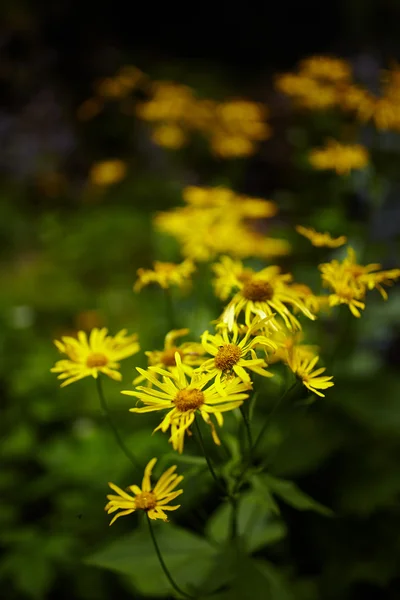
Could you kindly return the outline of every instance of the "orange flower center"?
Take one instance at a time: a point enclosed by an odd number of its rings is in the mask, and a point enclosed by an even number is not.
[[[205,398],[203,392],[195,388],[191,389],[185,388],[187,389],[180,390],[174,400],[175,405],[179,411],[184,412],[191,410],[195,410],[201,406],[204,402]]]
[[[105,366],[109,362],[107,357],[103,354],[99,353],[92,353],[87,357],[86,364],[88,368],[92,368],[101,367]]]
[[[183,353],[176,347],[174,347],[164,351],[161,356],[161,361],[163,365],[168,366],[176,366],[175,353],[178,352],[182,359],[183,357]]]
[[[244,286],[242,290],[242,295],[247,299],[253,301],[264,301],[271,300],[273,296],[273,288],[267,281],[255,279],[250,280],[245,282]]]
[[[233,344],[225,344],[227,345],[220,346],[217,354],[215,357],[215,366],[219,369],[223,371],[228,371],[232,369],[234,365],[238,362],[241,357],[241,349],[237,346]]]
[[[135,496],[135,505],[137,509],[141,509],[146,511],[155,508],[157,504],[157,499],[154,493],[150,491],[151,492],[143,492]]]

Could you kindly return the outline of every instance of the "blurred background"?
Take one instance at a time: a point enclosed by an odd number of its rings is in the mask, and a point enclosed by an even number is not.
[[[152,213],[179,205],[185,185],[225,185],[241,193],[274,200],[280,208],[273,230],[291,241],[295,251],[282,262],[301,282],[314,283],[319,252],[297,240],[292,227],[299,223],[346,234],[366,262],[381,262],[386,268],[399,267],[399,135],[362,133],[362,141],[370,148],[379,177],[375,187],[361,175],[344,184],[335,174],[312,173],[304,158],[304,150],[338,134],[336,118],[295,114],[273,87],[274,74],[294,69],[299,59],[312,54],[332,54],[348,59],[366,86],[374,91],[379,84],[379,71],[400,57],[400,1],[354,0],[314,4],[265,3],[261,5],[134,6],[119,2],[62,0],[58,3],[4,0],[1,7],[0,126],[0,411],[0,494],[1,596],[6,600],[142,598],[158,595],[132,578],[88,564],[87,558],[126,531],[129,522],[109,528],[103,509],[108,480],[121,483],[130,478],[130,468],[103,422],[92,380],[86,380],[62,390],[49,370],[58,357],[51,340],[80,329],[105,326],[113,333],[124,327],[140,335],[142,350],[160,348],[169,325],[157,308],[158,290],[132,291],[137,269],[156,259],[179,260],[175,244],[151,230]],[[272,562],[285,586],[274,586],[268,597],[307,600],[397,600],[400,596],[400,403],[399,357],[400,341],[400,289],[394,287],[386,304],[376,293],[360,320],[347,327],[337,348],[331,339],[338,323],[326,323],[324,355],[334,357],[335,390],[309,410],[287,414],[270,432],[280,449],[272,467],[274,474],[294,480],[303,490],[336,511],[333,519],[284,507],[280,534],[259,554]],[[179,130],[153,131],[151,122],[139,117],[135,107],[148,100],[148,82],[164,80],[190,87],[198,97],[222,102],[230,98],[243,98],[269,106],[272,134],[244,157],[213,153],[200,135],[182,146]],[[124,385],[106,384],[114,416],[141,460],[170,451],[163,436],[150,436],[153,420],[127,421],[128,402],[118,391],[130,385],[136,364],[144,365],[143,352],[123,364]],[[213,509],[208,478],[197,477],[177,518],[178,523],[201,533],[203,522],[195,522],[190,508],[201,498],[207,510]],[[196,306],[194,298],[183,303],[184,322],[198,335],[219,312],[209,290],[210,302]]]

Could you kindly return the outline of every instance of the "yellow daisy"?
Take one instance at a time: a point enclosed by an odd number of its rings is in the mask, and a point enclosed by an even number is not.
[[[204,349],[214,357],[206,361],[201,365],[200,370],[209,372],[215,379],[215,384],[220,393],[224,395],[223,381],[232,376],[237,376],[242,382],[250,382],[250,377],[246,370],[248,370],[266,377],[271,377],[273,374],[264,369],[267,365],[264,359],[258,357],[254,349],[260,346],[274,350],[278,347],[275,342],[264,335],[257,335],[251,337],[265,325],[268,319],[263,320],[257,320],[249,327],[243,338],[239,341],[239,334],[237,330],[230,332],[225,327],[220,328],[222,332],[212,336],[207,330],[202,334],[202,342]],[[250,354],[249,358],[246,357]]]
[[[319,359],[319,355],[312,358],[306,357],[294,347],[287,353],[286,361],[289,367],[296,376],[310,391],[322,397],[326,397],[320,390],[324,390],[335,385],[332,381],[333,376],[320,376],[325,372],[326,368],[320,368],[314,371],[313,370]]]
[[[147,351],[145,353],[148,358],[149,365],[155,367],[166,369],[173,372],[176,366],[175,355],[177,351],[180,356],[182,361],[182,368],[189,377],[193,371],[193,367],[198,366],[204,361],[204,349],[200,343],[192,342],[186,342],[176,346],[177,338],[187,335],[190,329],[181,329],[179,330],[172,330],[166,334],[163,350]],[[139,375],[132,383],[136,385],[146,379],[143,375]]]
[[[137,368],[140,374],[152,383],[154,388],[138,386],[136,391],[122,391],[123,394],[137,397],[146,405],[139,408],[132,408],[130,412],[143,413],[164,410],[169,410],[156,430],[166,432],[170,427],[171,431],[170,441],[174,449],[183,452],[185,432],[190,435],[189,428],[193,423],[197,413],[201,415],[204,421],[210,426],[214,442],[219,446],[220,442],[210,415],[214,415],[218,425],[223,426],[223,412],[229,411],[239,407],[248,396],[245,392],[251,388],[250,384],[245,384],[236,377],[223,384],[224,395],[219,391],[214,383],[209,385],[212,375],[194,372],[189,382],[184,371],[179,353],[175,353],[176,371],[172,373],[157,367],[150,367],[147,371]],[[157,379],[157,375],[162,375],[162,381]]]
[[[386,300],[388,296],[386,291],[382,286],[391,284],[400,277],[400,269],[396,269],[380,271],[381,265],[377,263],[372,263],[368,265],[361,265],[357,263],[355,253],[353,248],[349,247],[347,255],[342,262],[335,260],[320,265],[321,277],[324,285],[329,287],[333,290],[333,294],[330,294],[329,299],[330,306],[334,306],[340,304],[347,304],[355,317],[361,317],[360,309],[365,309],[364,299],[367,291],[375,288],[381,293],[382,297]]]
[[[144,287],[155,282],[164,289],[166,289],[172,286],[177,286],[181,288],[185,287],[190,281],[191,276],[196,269],[192,261],[188,259],[179,264],[168,262],[155,261],[153,264],[154,268],[151,270],[140,268],[137,272],[138,278],[133,288],[135,292],[139,292]]]
[[[114,336],[107,335],[108,330],[104,328],[100,329],[94,328],[90,333],[89,339],[85,331],[78,331],[77,339],[69,336],[62,337],[61,341],[55,340],[54,343],[60,352],[67,355],[68,359],[58,360],[50,372],[59,373],[58,379],[65,379],[61,385],[62,387],[88,376],[97,377],[100,372],[119,382],[122,377],[118,370],[120,366],[118,361],[122,360],[138,352],[140,347],[135,334],[127,336],[126,330],[122,330]]]
[[[248,326],[255,314],[261,317],[274,317],[275,313],[281,317],[289,329],[300,329],[300,323],[288,307],[295,308],[311,319],[316,319],[302,299],[302,295],[291,285],[292,279],[292,274],[281,274],[279,267],[273,266],[267,267],[258,272],[243,267],[239,261],[233,261],[228,258],[223,258],[221,271],[214,265],[214,270],[217,274],[217,278],[213,282],[215,290],[225,297],[229,288],[231,293],[234,289],[238,289],[226,308],[222,316],[222,321],[226,323],[231,331],[234,327],[234,321],[243,310],[245,314],[245,322]],[[271,323],[278,326],[276,320],[272,318]],[[229,273],[229,263],[233,268]]]
[[[178,476],[175,472],[176,466],[170,467],[160,478],[154,487],[152,487],[151,480],[151,472],[158,459],[154,458],[150,460],[145,469],[141,488],[136,485],[131,485],[127,489],[135,495],[132,496],[112,483],[107,484],[118,495],[107,495],[108,502],[105,507],[108,514],[120,511],[111,519],[110,526],[114,523],[117,518],[130,514],[138,510],[144,510],[150,519],[168,521],[167,516],[164,511],[171,511],[179,509],[180,505],[170,506],[169,503],[184,492],[181,490],[174,491],[177,486],[182,482],[184,476]]]
[[[341,246],[346,243],[347,239],[345,236],[340,236],[337,238],[333,238],[328,232],[320,233],[312,228],[308,228],[298,225],[296,227],[296,231],[311,241],[312,245],[319,247],[325,247],[336,248]]]

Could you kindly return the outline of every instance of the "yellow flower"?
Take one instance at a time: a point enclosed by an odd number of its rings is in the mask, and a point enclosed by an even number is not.
[[[304,74],[312,78],[335,82],[341,82],[350,80],[352,74],[350,65],[345,60],[333,57],[325,56],[311,56],[311,57],[304,59],[300,62],[300,71]]]
[[[266,350],[268,363],[272,364],[278,362],[287,362],[288,354],[295,350],[297,356],[302,359],[306,359],[310,360],[318,355],[318,347],[313,345],[303,344],[301,343],[304,336],[302,331],[295,332],[285,329],[271,332],[272,339],[278,347],[273,351]]]
[[[228,135],[224,132],[217,132],[211,139],[211,147],[214,153],[218,156],[225,158],[248,156],[252,155],[255,151],[256,147],[252,140],[241,136]]]
[[[196,269],[192,261],[188,259],[179,264],[156,261],[153,264],[154,268],[149,270],[141,268],[137,271],[138,278],[133,288],[135,292],[139,292],[144,287],[152,283],[156,283],[165,290],[172,286],[176,286],[180,288],[186,287],[190,282],[190,277]]]
[[[259,358],[254,349],[260,346],[264,348],[277,349],[277,344],[272,340],[263,335],[258,335],[251,337],[259,330],[267,325],[268,319],[261,320],[256,318],[243,337],[240,341],[237,329],[231,333],[223,326],[220,333],[213,335],[206,331],[202,334],[202,342],[204,349],[214,357],[206,361],[201,365],[200,370],[209,372],[215,379],[215,384],[220,393],[224,395],[223,382],[231,376],[237,376],[243,382],[250,382],[250,377],[246,370],[249,370],[265,377],[270,377],[273,375],[266,370],[267,364],[264,359]],[[246,358],[249,354],[250,358]]]
[[[321,297],[314,294],[310,287],[304,284],[296,283],[291,283],[291,290],[298,294],[299,297],[310,312],[315,315],[320,311],[323,300],[321,303]],[[294,308],[294,313],[298,312],[295,306]]]
[[[186,342],[177,346],[176,343],[177,338],[188,334],[190,329],[182,329],[178,330],[171,330],[165,337],[164,349],[160,351],[145,351],[150,366],[166,369],[172,372],[176,369],[175,353],[179,353],[182,361],[182,368],[189,377],[193,372],[193,367],[198,366],[204,361],[204,349],[200,343],[192,342]],[[146,379],[143,375],[139,375],[132,383],[136,385]]]
[[[120,366],[118,361],[122,360],[138,352],[139,348],[136,334],[127,336],[126,330],[122,330],[114,336],[107,335],[107,328],[94,328],[90,333],[89,339],[85,331],[78,331],[78,339],[67,336],[62,337],[61,341],[55,340],[55,344],[60,352],[67,355],[68,359],[58,361],[50,372],[59,373],[58,379],[65,379],[61,385],[62,387],[88,376],[97,377],[100,372],[119,382],[122,377],[118,370]]]
[[[91,182],[98,186],[106,186],[117,183],[125,177],[127,169],[126,163],[118,159],[112,159],[95,163],[91,168],[89,175]]]
[[[212,282],[217,297],[224,301],[231,295],[231,292],[239,287],[238,281],[241,282],[248,280],[250,280],[253,274],[253,270],[249,268],[245,268],[240,260],[235,260],[228,256],[222,256],[218,262],[212,265],[212,269],[216,276]]]
[[[332,238],[330,234],[326,232],[322,233],[317,232],[314,228],[308,228],[298,225],[296,227],[296,231],[311,241],[312,244],[317,247],[325,247],[336,248],[346,243],[347,239],[344,235],[337,238]]]
[[[351,170],[364,168],[369,163],[369,157],[367,149],[358,144],[342,144],[333,140],[329,140],[326,146],[322,148],[317,148],[312,150],[309,155],[309,160],[312,166],[318,170],[334,170],[340,175],[345,174],[349,174]]]
[[[178,149],[184,146],[187,141],[187,137],[184,131],[180,126],[173,124],[162,124],[154,129],[151,136],[154,142],[160,146],[172,149]]]
[[[326,395],[318,390],[324,390],[335,385],[332,381],[333,376],[320,376],[325,372],[326,368],[320,368],[314,371],[313,370],[319,359],[319,356],[314,356],[313,358],[305,357],[295,346],[287,353],[287,357],[286,361],[289,367],[299,380],[300,379],[305,387],[306,387],[312,392],[322,397]]]
[[[151,367],[146,371],[137,367],[138,372],[153,384],[154,388],[138,386],[136,391],[122,391],[123,394],[137,397],[144,403],[144,407],[129,409],[133,412],[142,413],[169,410],[156,430],[166,432],[170,427],[171,433],[169,440],[179,453],[183,452],[185,432],[189,434],[189,429],[198,413],[211,428],[212,436],[215,443],[220,444],[215,428],[210,416],[214,415],[218,425],[223,426],[223,412],[229,411],[239,407],[248,396],[246,390],[251,389],[251,385],[242,383],[238,378],[233,378],[228,382],[224,382],[224,394],[220,393],[215,384],[208,385],[213,376],[207,374],[194,372],[189,382],[184,371],[179,353],[175,353],[176,371],[172,373],[157,367]],[[159,375],[163,376],[163,381],[156,379]]]
[[[206,188],[191,186],[184,189],[183,195],[187,205],[169,212],[159,213],[155,219],[155,224],[158,229],[175,237],[181,245],[182,254],[194,260],[203,261],[209,260],[220,254],[228,253],[238,257],[255,256],[266,258],[287,254],[290,248],[286,240],[267,238],[256,232],[248,224],[250,219],[266,218],[274,215],[277,211],[277,205],[270,201],[240,195],[226,187]]]
[[[218,104],[215,109],[215,119],[214,124],[210,121],[211,139],[211,146],[215,153],[222,157],[248,156],[254,152],[256,148],[255,142],[266,139],[271,135],[271,129],[265,122],[267,112],[265,107],[256,103],[244,100],[232,100]]]
[[[145,470],[141,488],[136,485],[132,485],[127,488],[134,496],[129,494],[112,483],[107,484],[117,495],[111,494],[107,496],[108,502],[105,507],[108,515],[120,510],[111,520],[110,525],[114,523],[117,518],[130,514],[138,510],[144,510],[150,519],[168,521],[165,511],[171,511],[179,509],[180,505],[170,506],[169,503],[184,492],[181,490],[174,491],[177,486],[182,482],[184,476],[178,476],[175,472],[176,466],[170,467],[160,478],[154,487],[152,487],[151,480],[151,472],[158,459],[153,458],[148,463]]]
[[[137,115],[142,119],[149,121],[176,122],[183,119],[195,101],[192,90],[187,86],[167,81],[155,81],[152,86],[152,98],[148,101],[137,106]]]
[[[361,301],[365,298],[367,290],[377,289],[385,300],[387,299],[387,292],[382,286],[391,284],[400,277],[400,269],[395,269],[384,271],[380,271],[381,265],[376,263],[365,265],[359,265],[356,261],[356,257],[353,248],[349,247],[347,255],[342,262],[334,260],[329,263],[321,264],[319,267],[324,285],[330,287],[334,293],[329,296],[329,302],[331,307],[339,304],[347,304],[355,317],[361,317],[360,309],[365,309],[365,304]]]
[[[234,321],[243,310],[245,314],[245,322],[248,326],[255,314],[260,317],[275,317],[275,313],[279,315],[289,329],[300,329],[300,323],[287,306],[288,304],[292,309],[296,308],[313,321],[315,317],[309,310],[302,299],[302,293],[297,292],[291,285],[292,279],[291,274],[281,274],[279,267],[273,265],[258,272],[243,267],[239,261],[233,261],[226,256],[221,263],[222,268],[218,273],[218,267],[213,267],[218,276],[213,282],[217,293],[221,291],[225,298],[229,288],[231,293],[234,289],[239,289],[227,306],[221,320],[228,325],[229,331],[234,329]],[[229,263],[233,264],[232,272],[229,273]],[[270,322],[280,327],[274,318]]]
[[[299,106],[310,109],[317,109],[317,110],[329,108],[333,106],[337,103],[338,97],[337,91],[333,85],[322,83],[305,74],[287,73],[278,76],[275,81],[276,86],[279,91],[293,98]]]

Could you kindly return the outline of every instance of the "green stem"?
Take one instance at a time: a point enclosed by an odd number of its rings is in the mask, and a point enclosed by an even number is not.
[[[188,594],[180,589],[180,588],[173,579],[171,574],[165,563],[163,558],[157,541],[154,532],[150,517],[146,511],[146,515],[150,533],[151,538],[161,567],[163,571],[169,582],[175,591],[186,598],[190,598],[193,599],[197,597]]]
[[[279,398],[275,404],[267,417],[261,430],[258,435],[253,447],[253,452],[255,451],[261,440],[265,432],[269,425],[271,417],[272,417],[282,402],[286,397],[294,388],[297,384],[296,380]]]
[[[284,399],[294,388],[297,384],[297,380],[295,383],[282,394],[270,412],[252,448],[253,455],[256,449],[260,442],[269,424],[271,418],[278,408],[281,403]],[[245,476],[248,470],[252,463],[251,457],[246,463],[244,467],[238,477],[236,483],[234,490],[234,494],[238,492]]]
[[[228,491],[221,483],[214,469],[206,450],[200,427],[196,418],[194,422],[199,443],[211,474],[223,495],[228,498],[230,503],[231,503],[232,509],[230,525],[230,540],[236,540],[238,535],[237,513],[238,505],[237,497],[233,494]]]
[[[246,431],[248,443],[248,450],[249,458],[251,461],[253,449],[253,442],[251,429],[250,424],[250,420],[249,422],[248,416],[243,405],[240,406],[240,411],[243,419]]]
[[[205,447],[200,427],[196,418],[195,417],[194,423],[198,440],[202,451],[207,463],[210,472],[213,478],[221,491],[226,495],[226,491],[224,487],[221,483],[214,469]]]
[[[126,445],[119,432],[111,416],[104,394],[101,379],[99,375],[96,380],[98,394],[100,399],[100,403],[103,411],[103,413],[107,420],[109,425],[113,432],[116,440],[121,449],[126,456],[135,468],[141,468],[137,460]]]
[[[238,501],[236,497],[231,495],[230,499],[232,510],[230,525],[230,538],[232,541],[237,540],[238,536]]]

